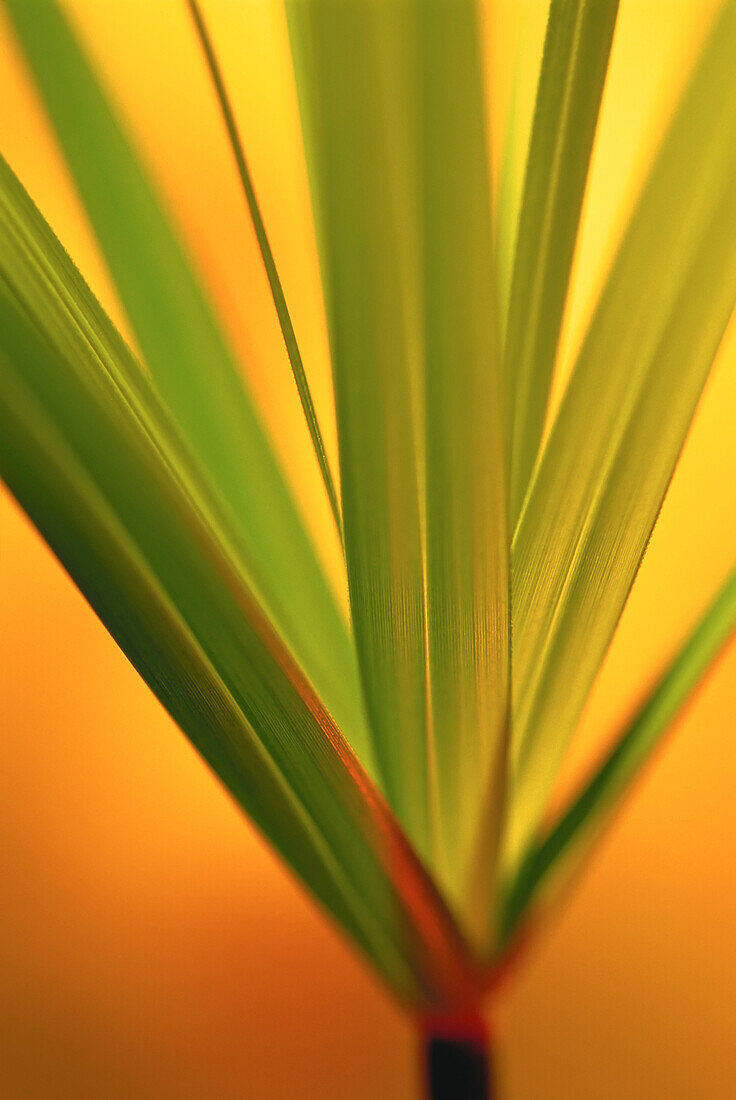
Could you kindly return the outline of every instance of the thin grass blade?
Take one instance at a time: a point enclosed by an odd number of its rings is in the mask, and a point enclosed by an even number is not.
[[[512,548],[514,627],[514,817],[507,844],[510,867],[525,848],[542,815],[562,755],[625,604],[736,297],[736,97],[726,94],[736,62],[736,6],[728,4],[722,10],[668,131],[613,264],[548,443],[538,465],[515,535]]]
[[[5,5],[68,162],[142,352],[158,388],[222,498],[238,522],[260,598],[322,698],[366,762],[372,767],[369,734],[362,702],[354,650],[346,628],[214,314],[144,170],[117,121],[64,15],[54,0],[5,0]]]
[[[235,118],[213,43],[198,0],[186,0],[210,74],[218,101],[263,262],[289,360],[334,520],[341,540],[344,544],[341,513],[337,494],[301,355],[280,279],[268,238]]]
[[[539,904],[548,904],[572,878],[579,874],[604,831],[608,827],[637,778],[675,719],[691,698],[736,629],[736,575],[733,571],[670,665],[653,688],[598,767],[540,842],[534,844],[522,865],[507,899],[504,928],[508,936]]]
[[[505,344],[505,371],[511,421],[511,522],[517,521],[541,440],[591,154],[618,9],[618,0],[553,0],[550,9],[528,158],[513,270]]]

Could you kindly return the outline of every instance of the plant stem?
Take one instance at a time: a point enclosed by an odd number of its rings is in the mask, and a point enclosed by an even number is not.
[[[442,1016],[432,1015],[423,1020],[423,1065],[426,1096],[427,1100],[491,1100],[494,1095],[492,1065],[488,1029],[483,1017],[473,1011]]]

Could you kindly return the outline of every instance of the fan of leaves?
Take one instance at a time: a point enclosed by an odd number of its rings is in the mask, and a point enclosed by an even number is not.
[[[320,251],[339,440],[339,478],[329,465],[299,349],[216,54],[196,0],[188,2],[233,149],[320,471],[343,546],[350,601],[349,623],[337,606],[211,304],[159,198],[56,0],[3,0],[135,335],[140,360],[123,341],[8,164],[0,161],[0,473],[118,643],[229,791],[402,999],[420,1008],[445,1008],[470,1001],[485,986],[531,915],[577,871],[650,752],[719,652],[736,623],[736,574],[732,575],[608,754],[556,820],[547,813],[560,764],[624,607],[736,298],[736,95],[728,94],[736,64],[736,5],[724,4],[673,115],[600,292],[559,410],[543,437],[586,181],[617,15],[616,0],[555,0],[551,3],[514,243],[508,263],[497,252],[491,192],[479,10],[471,0],[388,0],[383,4],[287,0],[288,15]],[[510,270],[508,294],[500,293],[497,271]]]

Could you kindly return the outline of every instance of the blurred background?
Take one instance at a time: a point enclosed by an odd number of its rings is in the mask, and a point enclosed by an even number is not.
[[[242,817],[134,672],[8,495],[0,491],[0,1099],[5,1100],[291,1097],[313,1100],[413,1097],[418,1087],[417,1053],[412,1027]],[[736,647],[730,647],[629,801],[588,875],[488,1011],[498,1038],[504,1094],[510,1099],[734,1097],[736,1087]],[[163,191],[217,302],[321,552],[337,581],[337,549],[257,251],[201,57],[183,4],[176,0],[69,0],[68,9]],[[561,790],[568,789],[659,669],[736,557],[736,330],[727,335],[630,603],[583,720]],[[204,0],[326,433],[334,448],[326,338],[283,11],[277,0]],[[564,379],[621,225],[718,0],[622,0],[560,359],[560,381]],[[125,324],[64,166],[0,11],[0,147],[115,320]],[[489,111],[495,150],[502,149],[511,102],[528,124],[546,12],[543,0],[491,0],[487,14]]]

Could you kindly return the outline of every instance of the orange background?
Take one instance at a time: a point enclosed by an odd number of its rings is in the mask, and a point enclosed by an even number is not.
[[[411,1097],[417,1088],[416,1050],[410,1025],[261,842],[145,688],[6,493],[0,496],[0,1067],[2,1100],[276,1097],[327,1098]],[[728,1098],[736,1095],[736,738],[736,648],[732,645],[608,837],[590,874],[490,1011],[499,1037],[505,1097]],[[174,211],[217,300],[326,561],[334,568],[337,554],[317,476],[306,473],[309,445],[222,131],[188,19],[179,0],[76,0],[68,5]],[[736,557],[736,332],[726,339],[629,606],[581,726],[567,782],[612,729],[674,646]],[[283,16],[277,0],[210,0],[206,8],[239,116],[262,205],[329,441],[334,445],[325,333]],[[699,0],[622,0],[562,355],[562,378],[634,189],[716,3]],[[115,318],[120,311],[7,27],[0,17],[0,147]],[[540,0],[496,0],[489,15],[489,89],[496,146],[500,147],[512,76],[508,48],[523,17],[528,39],[520,103],[527,101],[544,12]]]

